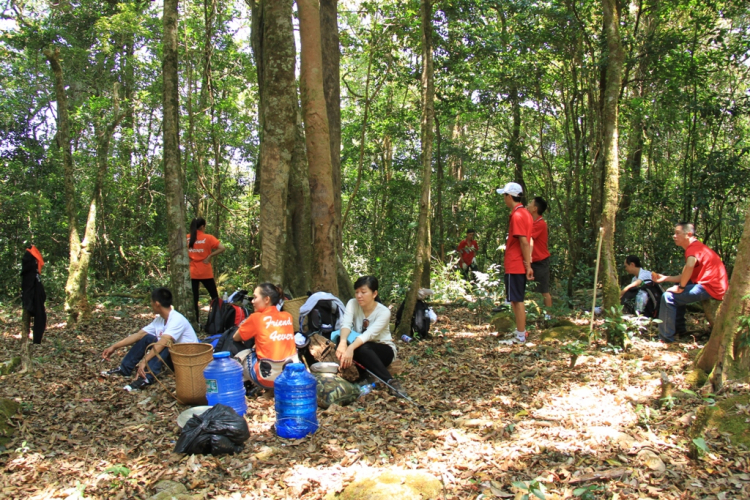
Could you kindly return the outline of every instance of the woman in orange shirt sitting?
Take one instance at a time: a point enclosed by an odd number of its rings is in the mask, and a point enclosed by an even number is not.
[[[250,376],[258,386],[269,389],[273,388],[275,378],[281,374],[285,365],[292,362],[298,363],[297,349],[294,338],[295,334],[292,316],[287,312],[280,312],[277,307],[283,296],[281,288],[270,283],[262,283],[254,289],[252,302],[255,312],[242,322],[233,337],[235,341],[247,341],[255,338],[255,349],[247,359]]]
[[[199,217],[192,220],[188,237],[188,253],[190,260],[190,272],[196,317],[196,321],[200,324],[199,303],[199,289],[201,282],[205,286],[212,300],[219,298],[211,263],[211,258],[225,252],[225,247],[213,236],[204,232],[206,224],[205,219]]]

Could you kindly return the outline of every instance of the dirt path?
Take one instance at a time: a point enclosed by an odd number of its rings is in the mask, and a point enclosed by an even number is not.
[[[574,488],[600,485],[593,498],[750,498],[750,451],[731,447],[718,432],[708,433],[708,452],[697,461],[688,457],[687,427],[696,408],[706,403],[699,399],[680,402],[670,409],[657,408],[662,370],[679,386],[689,365],[691,346],[666,346],[637,340],[632,351],[618,356],[592,351],[579,360],[575,370],[568,370],[569,357],[555,346],[536,344],[539,337],[532,334],[530,346],[499,346],[496,338],[465,309],[448,308],[439,325],[445,335],[426,343],[398,344],[405,367],[404,388],[431,411],[428,416],[378,390],[352,406],[319,412],[321,430],[311,438],[290,442],[277,438],[272,428],[275,416],[272,400],[249,400],[248,420],[252,436],[241,455],[222,457],[187,457],[171,453],[178,435],[175,418],[184,409],[159,387],[132,394],[120,390],[128,381],[101,378],[98,373],[117,364],[100,362],[100,352],[106,346],[150,321],[145,307],[98,309],[90,325],[69,331],[54,313],[43,346],[32,346],[38,363],[29,374],[0,377],[0,396],[22,402],[22,412],[14,420],[18,433],[0,456],[0,498],[147,498],[158,479],[171,479],[185,483],[193,494],[211,498],[320,498],[343,489],[357,474],[390,467],[426,470],[442,480],[447,498],[513,498],[512,481],[542,481],[550,498],[572,497]],[[8,359],[20,343],[18,325],[4,323],[0,359]]]

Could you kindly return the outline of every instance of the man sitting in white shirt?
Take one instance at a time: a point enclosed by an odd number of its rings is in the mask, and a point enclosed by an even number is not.
[[[626,303],[634,301],[635,297],[641,286],[646,281],[651,282],[652,280],[651,272],[646,270],[641,267],[641,263],[639,257],[632,255],[628,255],[625,260],[625,270],[633,276],[631,283],[622,289],[620,293],[620,301],[625,307]]]
[[[104,375],[115,375],[130,376],[135,370],[137,379],[124,388],[129,391],[141,389],[154,382],[154,376],[150,373],[146,373],[146,364],[154,374],[158,375],[162,368],[162,363],[156,355],[158,353],[164,362],[171,365],[169,354],[167,347],[173,343],[198,343],[199,341],[190,322],[180,313],[172,309],[172,292],[166,288],[158,288],[151,293],[151,306],[153,311],[157,316],[150,324],[144,327],[138,332],[131,335],[105,349],[102,354],[103,359],[108,360],[113,353],[121,347],[132,346],[123,359],[119,367],[102,373]],[[155,343],[152,349],[147,352],[147,347]]]

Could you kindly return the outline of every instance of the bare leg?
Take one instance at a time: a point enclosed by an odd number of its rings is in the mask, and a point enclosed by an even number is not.
[[[516,324],[516,328],[518,332],[525,332],[526,317],[525,306],[524,302],[512,302],[512,307],[515,317]]]
[[[552,298],[550,293],[543,293],[542,296],[543,294],[544,303],[545,307],[551,307],[552,305]]]

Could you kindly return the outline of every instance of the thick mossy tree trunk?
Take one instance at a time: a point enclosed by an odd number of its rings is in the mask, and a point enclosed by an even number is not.
[[[263,24],[261,61],[263,98],[261,111],[263,127],[260,160],[260,211],[261,264],[260,277],[261,282],[283,283],[287,244],[287,206],[289,179],[295,142],[297,107],[297,92],[295,74],[296,53],[293,34],[292,17],[292,0],[263,1]]]
[[[422,116],[421,125],[422,169],[423,173],[419,215],[416,251],[416,258],[411,287],[407,295],[402,318],[406,318],[400,323],[397,336],[411,335],[411,320],[417,298],[418,289],[425,284],[425,269],[429,270],[430,247],[429,242],[430,198],[433,138],[434,132],[434,88],[432,42],[432,5],[431,0],[422,0],[420,7],[422,30]],[[429,274],[426,282],[429,286]]]
[[[53,73],[57,105],[57,129],[56,140],[62,155],[64,188],[66,203],[66,213],[69,235],[69,254],[68,277],[65,288],[65,303],[64,307],[69,322],[75,323],[88,312],[85,277],[82,273],[80,261],[81,249],[81,238],[78,230],[77,213],[77,206],[74,169],[67,98],[62,68],[59,56],[59,49],[45,49],[44,53],[49,63]]]
[[[615,254],[615,222],[618,206],[619,184],[618,129],[618,101],[622,79],[622,70],[624,58],[620,37],[619,28],[620,17],[615,0],[603,0],[604,20],[607,47],[606,78],[602,118],[603,122],[603,141],[605,182],[604,191],[604,201],[602,213],[603,241],[602,265],[603,281],[603,304],[606,311],[619,304],[619,286],[617,276],[617,264]]]
[[[173,294],[173,307],[184,315],[191,309],[191,291],[186,232],[186,210],[183,189],[183,175],[181,169],[179,143],[178,32],[178,0],[165,0],[163,10],[163,59],[162,63],[163,81],[163,152],[166,204],[167,208],[168,258],[171,290]]]
[[[740,320],[750,315],[750,247],[750,205],[746,211],[744,226],[728,290],[724,298],[715,320],[709,341],[701,352],[696,361],[696,367],[709,374],[713,390],[718,391],[728,380],[738,378],[748,378],[750,369],[750,332],[746,324],[741,327]]]
[[[313,227],[313,237],[314,253],[312,286],[313,291],[326,291],[338,296],[337,258],[336,243],[337,234],[335,202],[333,188],[328,119],[323,83],[323,73],[319,6],[316,0],[297,0],[299,17],[301,46],[301,69],[300,76],[303,113],[305,128],[311,197],[311,212]]]

